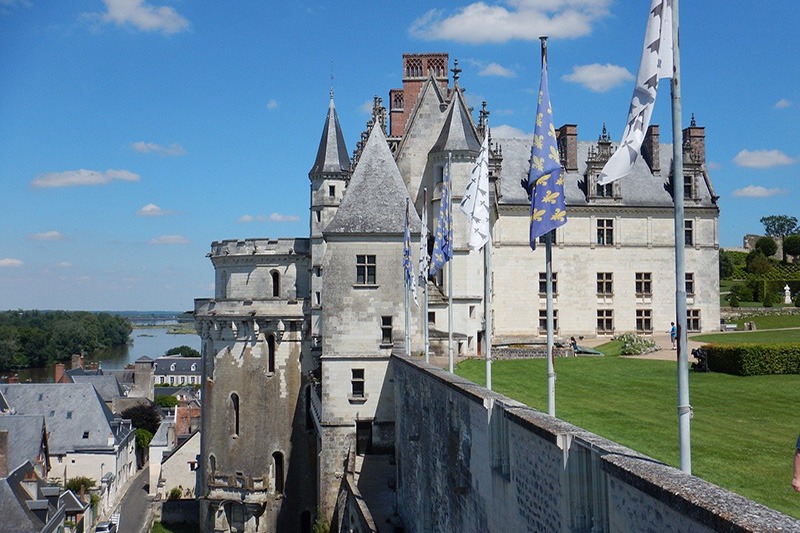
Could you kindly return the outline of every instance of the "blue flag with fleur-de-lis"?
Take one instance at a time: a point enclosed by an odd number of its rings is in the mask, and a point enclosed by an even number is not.
[[[566,211],[561,167],[548,88],[546,59],[542,65],[542,71],[529,174],[526,188],[531,197],[530,224],[530,247],[535,250],[536,241],[539,237],[566,223]]]
[[[453,253],[452,230],[452,215],[450,207],[451,200],[450,187],[450,161],[448,157],[448,162],[443,171],[443,179],[441,187],[441,198],[439,212],[435,232],[435,241],[430,263],[429,276],[434,276],[443,265],[451,259]]]

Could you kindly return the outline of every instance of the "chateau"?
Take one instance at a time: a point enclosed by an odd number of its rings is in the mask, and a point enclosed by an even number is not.
[[[422,351],[422,320],[429,324],[433,353],[447,354],[448,285],[451,280],[454,347],[459,357],[480,356],[488,328],[497,355],[545,342],[544,245],[532,251],[528,245],[529,200],[520,183],[528,174],[531,139],[492,137],[485,103],[475,116],[465,99],[457,66],[451,72],[447,54],[404,54],[402,87],[389,91],[388,111],[376,97],[372,117],[350,157],[331,96],[315,161],[310,162],[310,235],[291,238],[254,238],[213,242],[209,256],[215,268],[215,298],[195,301],[196,326],[202,340],[202,437],[197,493],[201,500],[201,526],[204,531],[309,531],[319,509],[324,517],[350,515],[340,496],[351,455],[387,453],[396,458],[397,519],[408,530],[488,531],[499,526],[480,511],[487,484],[478,486],[470,475],[469,457],[486,438],[495,477],[489,484],[516,483],[514,442],[497,436],[518,426],[511,409],[489,393],[480,405],[493,414],[491,429],[474,435],[448,418],[446,403],[462,405],[446,393],[442,404],[412,412],[416,400],[434,401],[437,380],[451,388],[465,388],[447,377],[419,377],[415,362]],[[599,185],[596,178],[615,147],[606,131],[586,132],[597,141],[578,141],[578,126],[566,123],[557,130],[569,222],[556,230],[553,249],[555,327],[557,336],[609,336],[630,330],[645,335],[668,330],[675,311],[672,145],[661,143],[658,125],[651,126],[633,174],[610,185]],[[413,241],[419,242],[422,212],[427,212],[427,228],[435,228],[444,169],[450,159],[453,206],[459,203],[485,134],[489,133],[492,243],[492,317],[483,315],[484,276],[482,252],[469,251],[467,218],[454,208],[454,255],[449,267],[429,281],[430,306],[426,317],[413,303],[410,323],[412,359],[404,358],[404,317],[403,234],[407,199]],[[692,120],[683,133],[686,269],[689,331],[713,331],[719,328],[718,231],[719,207],[705,164],[705,131]],[[425,436],[424,423],[442,426],[460,471],[440,477],[455,491],[425,506],[421,487],[445,492],[418,469],[429,468],[414,454]],[[573,527],[561,516],[533,512],[527,519],[531,530],[541,517],[559,529]],[[594,502],[595,519],[614,524],[614,513],[601,514]],[[573,438],[552,437],[563,450]],[[556,448],[548,457],[554,465],[563,453]],[[576,495],[564,509],[583,504]],[[559,428],[560,435],[578,430]]]

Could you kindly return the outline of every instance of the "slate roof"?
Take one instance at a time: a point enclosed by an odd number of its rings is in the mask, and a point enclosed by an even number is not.
[[[450,102],[445,123],[436,142],[429,152],[434,153],[452,151],[470,151],[476,154],[480,151],[481,145],[466,107],[461,90],[457,88]]]
[[[672,164],[672,144],[661,143],[659,148],[661,170],[659,174],[653,174],[642,156],[638,157],[631,174],[619,180],[621,199],[610,203],[595,202],[594,205],[605,205],[643,207],[673,207],[672,194],[667,190],[671,187],[669,175]],[[520,184],[520,179],[527,178],[530,158],[532,138],[492,138],[493,144],[502,148],[502,160],[499,204],[529,204],[526,193]],[[578,141],[577,148],[578,172],[565,172],[565,195],[567,206],[591,205],[587,202],[584,186],[587,156],[591,147],[596,146],[596,142]],[[691,203],[696,206],[709,207],[714,205],[712,193],[703,179],[697,185],[699,203]]]
[[[312,168],[309,174],[332,173],[340,174],[349,172],[350,168],[350,160],[346,147],[343,134],[339,123],[332,95],[331,96],[328,111],[320,142],[316,159]]]
[[[41,480],[37,480],[34,494],[29,494],[21,484],[24,479],[29,479],[36,476],[33,467],[29,462],[18,467],[5,478],[0,478],[0,529],[0,533],[40,533],[46,525],[48,517],[52,517],[56,511],[49,503],[40,490]],[[41,509],[39,513],[34,512],[33,509]]]
[[[0,431],[4,430],[8,432],[7,468],[12,471],[27,461],[36,464],[43,447],[43,442],[45,427],[45,420],[43,415],[1,415],[0,420]]]
[[[115,398],[124,396],[124,391],[115,375],[75,375],[70,377],[73,383],[88,383],[94,386],[97,391],[105,402],[110,402]]]
[[[158,376],[163,375],[201,375],[201,357],[164,356],[156,359],[154,365],[154,375]],[[173,363],[175,370],[171,370]],[[194,370],[191,368],[194,364]]]
[[[406,201],[409,195],[380,125],[376,124],[372,129],[341,203],[333,219],[323,232],[327,235],[340,233],[355,234],[402,234],[404,230]],[[409,215],[411,231],[419,234],[421,222],[412,204]]]
[[[48,446],[51,454],[63,454],[76,451],[95,449],[109,449],[109,435],[114,435],[114,442],[118,444],[124,441],[132,430],[128,424],[121,425],[106,405],[94,387],[88,383],[70,383],[66,384],[2,384],[0,390],[16,413],[23,415],[43,415],[48,432]]]

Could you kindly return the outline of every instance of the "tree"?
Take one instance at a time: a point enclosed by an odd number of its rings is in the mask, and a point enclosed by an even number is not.
[[[147,430],[152,434],[156,433],[161,422],[161,418],[154,403],[136,405],[124,410],[121,414],[124,419],[130,419],[134,428]]]
[[[138,449],[143,450],[147,449],[154,435],[150,432],[148,430],[139,428],[135,430],[135,436]]]
[[[759,250],[753,250],[746,256],[746,271],[753,274],[759,275],[763,275],[770,271],[772,267],[772,265],[767,257]]]
[[[175,407],[178,403],[178,399],[174,396],[170,395],[157,395],[154,400],[156,404],[160,407],[165,408],[171,408]]]
[[[165,355],[169,356],[172,355],[180,355],[184,357],[200,357],[201,355],[197,350],[190,347],[186,345],[180,345],[182,346],[175,347],[168,350]]]
[[[786,215],[775,215],[771,216],[763,217],[759,220],[764,226],[766,235],[776,238],[784,239],[787,236],[798,233],[798,220],[794,217]],[[783,248],[782,260],[785,264],[787,251]]]
[[[794,234],[788,236],[784,238],[783,243],[783,250],[784,254],[796,257],[800,256],[800,234]]]
[[[755,244],[755,249],[760,251],[768,258],[773,256],[777,251],[778,246],[774,239],[770,237],[765,236],[758,239]]]
[[[96,480],[83,476],[78,477],[71,478],[65,482],[65,489],[73,491],[76,495],[80,493],[81,489],[88,493],[90,489],[94,488],[96,484]]]
[[[733,275],[734,270],[734,266],[729,254],[720,248],[719,253],[719,273],[720,279],[724,279],[729,277]]]

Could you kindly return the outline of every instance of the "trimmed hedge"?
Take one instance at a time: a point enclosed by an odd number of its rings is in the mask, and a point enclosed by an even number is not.
[[[708,356],[708,364],[711,371],[741,376],[780,374],[800,374],[800,344],[751,345],[727,346],[712,344],[702,346]]]

